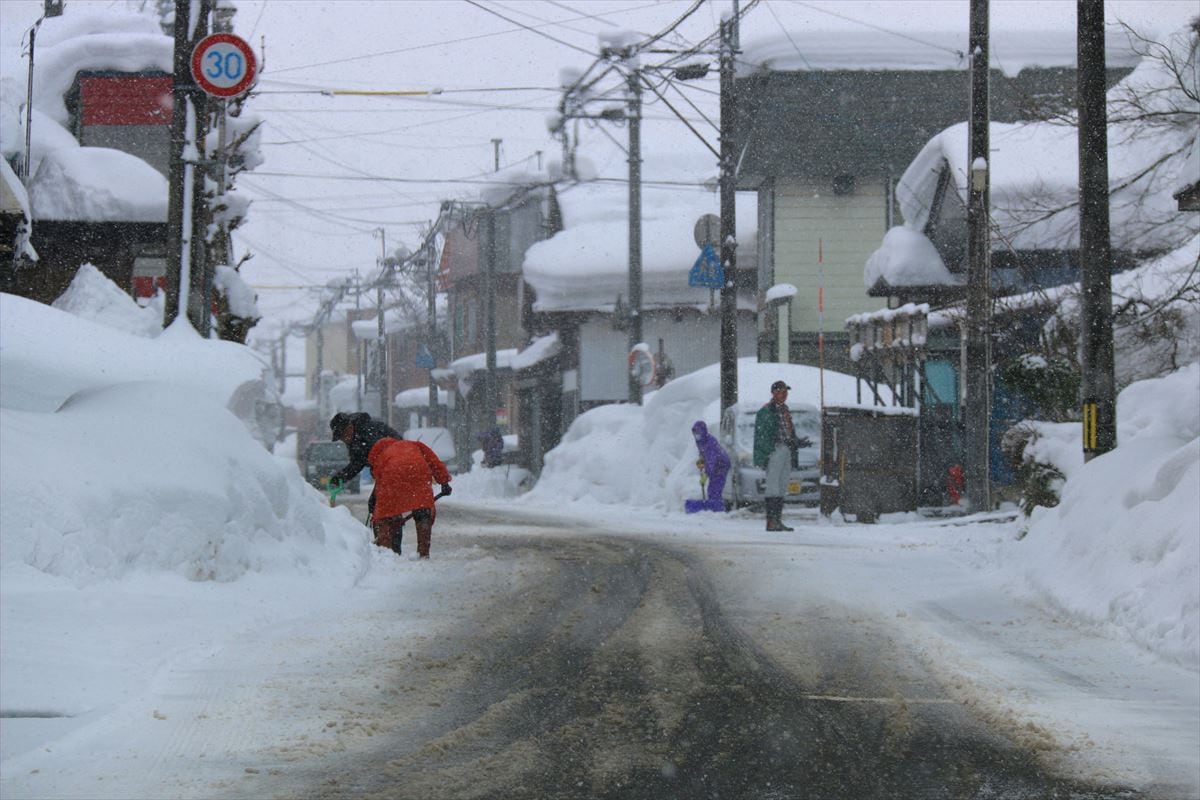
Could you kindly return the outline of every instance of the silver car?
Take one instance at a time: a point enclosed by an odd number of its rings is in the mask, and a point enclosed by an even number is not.
[[[731,473],[725,489],[724,497],[733,507],[762,506],[764,498],[765,470],[753,464],[755,417],[762,403],[739,403],[725,410],[720,427],[720,440],[731,459]],[[821,417],[818,407],[798,402],[788,402],[797,437],[807,437],[813,446],[798,450],[796,463],[789,478],[785,503],[813,506],[819,505],[819,465]]]

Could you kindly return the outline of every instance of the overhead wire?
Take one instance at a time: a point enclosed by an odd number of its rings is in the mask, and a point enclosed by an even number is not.
[[[517,28],[480,34],[448,40],[417,45],[321,62],[272,70],[272,75],[287,72],[346,63],[378,57],[400,54],[425,49],[440,47],[520,32]],[[637,7],[616,10],[598,15],[583,15],[576,18],[581,19],[597,16],[614,15],[655,7],[658,3],[648,3]],[[548,27],[548,25],[533,27]]]
[[[916,43],[956,55],[960,60],[966,57],[965,52],[959,49],[946,46],[926,40],[853,17],[801,0],[789,0],[792,4],[804,7],[810,10],[830,15],[869,28]]]
[[[463,0],[467,3],[508,22],[530,32],[569,48],[589,55],[593,55],[592,51],[574,44],[550,35],[537,28],[546,26],[530,26],[506,16],[484,5],[476,0]]]

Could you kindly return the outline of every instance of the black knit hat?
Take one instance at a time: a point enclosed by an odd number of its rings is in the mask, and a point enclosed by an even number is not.
[[[787,385],[784,381],[780,380],[773,383],[770,388],[771,392],[775,392],[781,390],[790,390],[791,387]]]
[[[352,424],[351,415],[341,412],[334,415],[330,422],[330,426],[332,433],[331,441],[340,441],[343,433],[346,427]]]

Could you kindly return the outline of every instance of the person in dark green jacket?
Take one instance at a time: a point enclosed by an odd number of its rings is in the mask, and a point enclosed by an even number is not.
[[[805,437],[796,437],[791,414],[786,402],[790,388],[785,382],[780,380],[771,384],[771,400],[756,413],[753,462],[766,471],[765,491],[766,531],[790,531],[794,529],[782,523],[782,508],[793,461],[793,454],[800,447],[809,447],[812,443]]]

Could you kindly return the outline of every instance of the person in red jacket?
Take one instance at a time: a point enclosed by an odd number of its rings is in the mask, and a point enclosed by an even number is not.
[[[365,414],[337,414],[331,422],[333,438],[344,442],[351,451],[351,463],[335,477],[345,480],[352,478],[362,468],[364,460],[369,463],[375,480],[373,515],[373,529],[377,545],[391,549],[400,543],[405,515],[411,512],[417,534],[418,554],[421,559],[429,559],[435,510],[431,483],[438,482],[443,495],[449,495],[451,477],[445,465],[427,445],[390,436]]]

